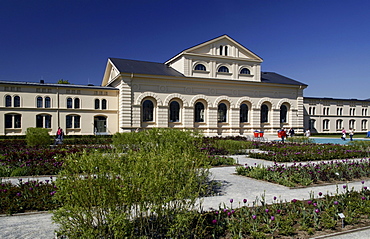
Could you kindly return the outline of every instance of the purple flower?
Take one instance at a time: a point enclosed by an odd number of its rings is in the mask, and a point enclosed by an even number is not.
[[[217,224],[217,220],[215,219],[213,220],[212,221],[213,224]]]
[[[247,199],[243,199],[243,203],[246,203],[247,201]]]
[[[256,219],[258,217],[256,215],[252,215],[252,219]]]
[[[230,199],[230,203],[233,203],[233,199]]]
[[[28,189],[31,191],[34,189],[32,187]]]
[[[270,219],[272,220],[270,221],[272,221],[276,220],[275,219],[274,215],[273,217],[272,215]]]
[[[361,181],[362,184],[364,184],[364,181]]]
[[[281,213],[281,210],[279,209],[277,209],[276,213],[279,214]]]
[[[215,214],[219,214],[219,211],[216,211]]]
[[[229,217],[231,214],[231,212],[230,212],[227,213]]]
[[[322,192],[319,192],[318,195],[321,196],[322,196]]]
[[[268,213],[269,211],[269,209],[265,209],[265,212]]]
[[[347,186],[345,185],[343,185],[343,189],[346,189]]]
[[[310,205],[311,203],[312,205],[312,201],[310,200],[306,202]]]
[[[367,190],[367,186],[364,186],[363,189],[366,190]]]
[[[222,211],[227,212],[228,210],[226,208]]]
[[[364,197],[361,198],[362,200],[366,200],[366,198]]]
[[[319,213],[321,211],[319,209],[315,209],[315,213]]]
[[[297,199],[293,199],[294,200],[290,201],[294,203],[297,202]]]
[[[16,196],[21,196],[21,193],[17,193]]]
[[[313,203],[313,204],[316,208],[317,204],[317,203]]]
[[[53,191],[49,194],[52,196],[57,192],[55,191]]]
[[[334,201],[334,205],[338,205],[338,201]]]
[[[274,196],[273,200],[276,200],[277,198],[278,197]]]

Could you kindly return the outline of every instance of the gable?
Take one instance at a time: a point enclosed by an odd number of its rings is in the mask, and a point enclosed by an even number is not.
[[[166,62],[166,64],[170,64],[178,60],[181,56],[186,55],[191,55],[209,57],[215,57],[228,58],[240,60],[245,61],[256,62],[260,63],[264,60],[258,56],[248,49],[228,36],[224,35],[219,37],[218,37],[203,43],[197,45],[187,49],[183,51],[171,59]]]

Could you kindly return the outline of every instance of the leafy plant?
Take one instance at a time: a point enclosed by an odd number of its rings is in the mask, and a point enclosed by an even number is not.
[[[50,145],[51,142],[51,138],[48,132],[48,129],[44,128],[27,128],[26,133],[26,139],[27,145],[32,147],[35,146],[45,146]]]

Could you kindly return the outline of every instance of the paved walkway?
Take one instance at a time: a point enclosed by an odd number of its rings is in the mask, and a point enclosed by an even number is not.
[[[224,205],[230,206],[230,199],[234,199],[233,208],[243,205],[242,201],[246,198],[250,204],[258,197],[260,198],[263,193],[267,203],[272,203],[275,196],[280,200],[287,201],[294,199],[308,199],[311,191],[316,197],[319,192],[328,193],[336,193],[337,185],[330,185],[305,188],[292,189],[282,186],[266,182],[259,181],[241,176],[235,175],[235,166],[230,167],[222,167],[212,168],[211,171],[214,180],[221,183],[219,195],[210,197],[205,197],[200,200],[203,210],[216,210]],[[53,224],[50,213],[38,213],[37,214],[10,216],[4,216],[0,217],[0,238],[4,238],[45,239],[54,237],[54,230],[57,229],[57,225]],[[248,158],[244,155],[234,156],[238,163],[242,165],[246,164],[250,165],[259,164],[269,165],[273,162],[262,160]],[[347,234],[329,238],[369,238],[370,233],[369,229]],[[363,185],[359,182],[352,182],[348,184],[349,189],[353,187],[358,191]],[[365,186],[370,186],[370,179],[365,182]],[[343,191],[342,185],[338,185],[339,192]],[[39,180],[49,179],[49,177],[37,178]]]

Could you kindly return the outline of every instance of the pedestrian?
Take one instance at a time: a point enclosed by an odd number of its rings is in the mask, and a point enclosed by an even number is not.
[[[342,130],[342,136],[341,138],[344,142],[346,139],[346,131],[343,127]]]
[[[349,131],[350,141],[353,141],[354,129],[350,128]]]
[[[293,128],[290,128],[288,132],[288,135],[291,137],[293,137],[295,133],[295,132]]]
[[[311,135],[311,134],[309,129],[308,128],[305,132],[305,136],[308,137],[312,136]]]
[[[285,139],[287,136],[286,131],[283,127],[280,131],[280,134],[283,144]]]
[[[60,127],[59,126],[56,134],[56,140],[55,144],[62,144],[64,135],[63,129]]]

